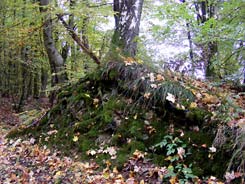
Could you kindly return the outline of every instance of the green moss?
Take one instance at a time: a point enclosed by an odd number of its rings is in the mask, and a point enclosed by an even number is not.
[[[84,152],[82,153],[85,154],[85,152],[91,149],[95,148],[94,141],[94,139],[89,139],[85,136],[80,136],[79,139],[79,146],[78,144],[79,151],[80,151]]]
[[[96,129],[91,129],[86,135],[89,137],[87,138],[97,137],[99,135],[99,131]]]
[[[117,156],[117,157],[114,163],[115,163],[115,164],[119,170],[122,168],[124,163],[126,163],[126,162],[130,156],[128,152],[129,151],[126,151],[122,149],[118,151]]]
[[[192,108],[194,109],[190,109],[186,115],[187,119],[191,121],[192,123],[193,124],[198,125],[202,125],[205,119],[209,119],[211,117],[211,113],[199,108]]]
[[[109,78],[111,79],[115,79],[118,75],[118,71],[114,69],[115,70],[111,70],[109,74]]]
[[[199,132],[193,131],[186,131],[183,137],[183,140],[186,142],[190,142],[197,145],[201,145],[206,144],[207,146],[211,146],[214,136],[206,132],[198,131]]]
[[[95,159],[95,160],[99,165],[103,165],[104,164],[106,160],[110,160],[110,155],[108,154],[98,154]]]
[[[62,99],[62,98],[71,96],[72,94],[72,89],[70,86],[69,88],[63,89],[57,96],[58,99]]]
[[[102,163],[111,157],[107,154],[99,154],[95,156],[88,156],[85,152],[92,149],[96,149],[100,146],[97,141],[100,136],[105,133],[109,138],[112,133],[105,132],[105,128],[116,120],[119,122],[113,133],[111,141],[107,142],[108,146],[112,145],[118,148],[116,159],[112,161],[119,169],[136,150],[145,151],[151,151],[150,147],[162,141],[163,137],[169,133],[169,125],[174,123],[174,131],[173,136],[180,136],[179,128],[184,132],[184,137],[180,137],[186,145],[186,151],[192,153],[185,158],[185,165],[192,164],[193,173],[198,176],[202,176],[213,175],[222,177],[227,164],[223,161],[229,157],[226,154],[221,152],[214,155],[212,159],[208,157],[209,153],[208,149],[211,145],[214,137],[212,133],[207,132],[202,128],[204,124],[204,120],[209,118],[211,114],[201,109],[190,109],[185,118],[185,111],[180,111],[181,115],[175,113],[164,107],[162,102],[166,99],[160,100],[170,92],[179,97],[181,101],[187,100],[190,103],[186,98],[192,99],[192,93],[177,84],[174,84],[170,81],[157,90],[153,92],[154,98],[151,102],[144,99],[139,100],[138,95],[139,97],[147,82],[140,80],[133,83],[129,81],[134,75],[134,69],[127,71],[131,67],[123,68],[125,64],[123,62],[120,66],[122,70],[113,69],[111,70],[105,69],[102,77],[102,69],[87,75],[84,79],[80,80],[76,85],[70,86],[60,93],[58,97],[58,102],[41,121],[38,126],[26,129],[17,130],[15,135],[29,133],[38,139],[42,136],[43,143],[56,148],[60,149],[63,153],[68,154],[72,152],[76,152],[81,155],[81,159],[95,159],[97,162]],[[152,151],[148,154],[154,163],[163,166],[167,166],[170,162],[165,160],[166,156],[166,150],[161,150],[157,152]],[[195,132],[189,129],[187,120],[194,125],[199,125],[201,131]],[[112,95],[111,92],[115,87],[115,82],[119,87],[117,95]],[[123,74],[127,74],[128,79],[120,81],[116,79]],[[129,84],[133,85],[142,85],[136,89],[132,88],[128,90]],[[52,130],[59,131],[53,136],[46,133]],[[75,135],[79,137],[78,141],[74,142],[73,138]],[[94,103],[95,98],[99,101],[96,107]],[[179,92],[184,90],[183,94]],[[159,102],[153,102],[154,100]]]
[[[149,154],[149,158],[151,158],[153,163],[157,165],[164,166],[168,166],[169,163],[165,160],[167,158],[163,155],[157,154]]]
[[[129,143],[127,143],[125,147],[124,148],[124,149],[129,151],[131,154],[135,152],[135,150],[145,151],[146,148],[143,142],[138,141],[134,140],[133,140]]]
[[[88,132],[89,128],[91,125],[91,121],[89,120],[83,120],[85,121],[77,122],[75,123],[73,127],[73,130],[76,132],[84,133]]]
[[[187,145],[191,154],[187,156],[186,161],[187,165],[192,164],[193,168],[193,174],[194,174],[200,177],[203,176],[208,176],[212,175],[222,177],[227,167],[226,165],[226,161],[228,161],[225,157],[225,153],[215,153],[214,156],[210,155],[209,148],[210,147],[212,146],[212,142],[214,137],[210,134],[206,132],[201,132],[188,131],[190,132],[185,132],[185,134],[183,138],[184,142],[188,143]]]
[[[113,135],[111,141],[112,145],[118,146],[122,145],[126,142],[126,138],[125,140],[120,133],[115,133],[117,134]]]
[[[194,175],[201,177],[204,175],[204,170],[200,167],[196,165],[194,166],[192,166],[192,171]]]
[[[153,128],[154,127],[156,131],[155,133],[151,135],[150,139],[147,141],[149,146],[151,146],[158,143],[162,141],[163,137],[168,133],[169,123],[164,121],[153,121],[152,124]]]

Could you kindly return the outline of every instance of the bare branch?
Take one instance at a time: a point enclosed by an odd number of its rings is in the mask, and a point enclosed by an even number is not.
[[[81,47],[83,51],[93,59],[96,64],[100,65],[100,63],[101,63],[99,59],[91,50],[86,47],[86,45],[81,39],[75,32],[66,22],[63,17],[65,15],[61,14],[56,14],[58,18],[61,22],[65,28],[66,28],[70,35],[77,44]]]

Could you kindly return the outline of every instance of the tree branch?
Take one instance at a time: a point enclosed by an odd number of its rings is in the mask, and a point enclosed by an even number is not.
[[[114,3],[102,3],[102,4],[88,5],[89,8],[95,8],[109,5],[112,5]]]
[[[65,15],[61,14],[56,14],[58,18],[69,33],[70,35],[77,44],[81,47],[83,51],[93,59],[96,64],[100,65],[101,62],[100,61],[98,57],[90,50],[86,47],[86,45],[81,39],[75,32],[66,22],[63,17]]]

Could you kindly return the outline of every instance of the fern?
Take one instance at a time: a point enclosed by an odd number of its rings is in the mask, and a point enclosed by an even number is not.
[[[158,73],[153,70],[153,69],[141,64],[134,63],[127,67],[124,62],[109,62],[102,70],[101,76],[102,80],[108,80],[117,82],[117,86],[123,94],[130,97],[134,99],[138,102],[145,104],[149,107],[157,106],[161,106],[166,103],[166,99],[168,92],[175,96],[178,104],[187,105],[194,100],[194,96],[191,91],[187,89],[178,82],[172,80],[173,76],[166,75],[162,74],[166,80],[162,81],[153,81],[149,79],[149,74],[157,75]],[[143,98],[145,93],[150,93],[149,98]],[[154,85],[154,87],[151,86]]]

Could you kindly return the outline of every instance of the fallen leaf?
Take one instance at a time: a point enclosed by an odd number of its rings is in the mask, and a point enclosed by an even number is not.
[[[157,74],[156,79],[158,81],[163,81],[164,79],[164,78],[161,74]]]
[[[86,92],[85,97],[86,97],[90,98],[90,94],[87,94]]]
[[[167,95],[166,100],[171,101],[169,102],[175,103],[175,96],[170,93],[167,93]]]
[[[151,93],[145,93],[144,96],[144,98],[149,99],[151,95]]]
[[[149,73],[148,76],[150,78],[150,82],[154,82],[155,80],[155,78],[154,73]]]
[[[240,118],[237,122],[237,126],[239,126],[241,128],[245,128],[245,118],[241,119]]]
[[[156,89],[158,86],[155,84],[151,84],[150,87],[154,89]]]
[[[144,158],[144,153],[143,153],[140,151],[136,149],[134,153],[133,154],[134,157],[138,159],[140,158]]]
[[[181,160],[182,158],[183,160],[183,158],[185,154],[185,149],[181,147],[178,147],[177,149],[177,153]]]
[[[93,105],[98,105],[99,101],[99,99],[98,98],[94,98],[93,101]]]
[[[218,150],[213,146],[209,148],[209,151],[212,153],[216,152]]]
[[[196,102],[192,102],[190,105],[190,108],[196,108],[197,107],[197,103]]]
[[[219,100],[217,96],[209,95],[208,93],[204,93],[205,96],[202,100],[203,103],[208,104],[215,104],[219,102]]]
[[[89,150],[85,153],[88,155],[92,155],[92,156],[96,154],[96,151],[94,150]]]
[[[175,184],[179,182],[177,182],[177,178],[178,177],[175,176],[171,177],[169,181],[170,183],[171,184]]]
[[[77,142],[78,140],[78,136],[74,136],[73,139],[74,142]]]

